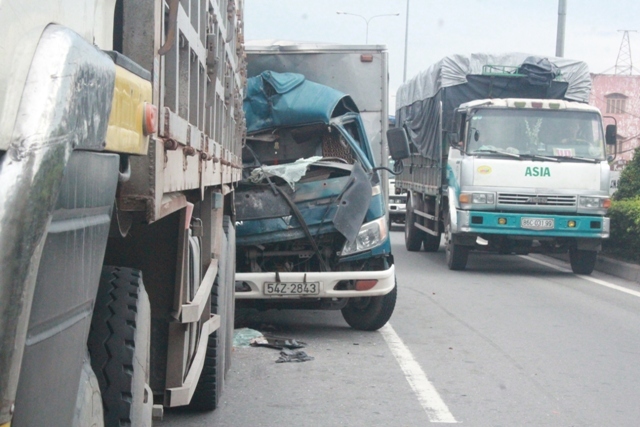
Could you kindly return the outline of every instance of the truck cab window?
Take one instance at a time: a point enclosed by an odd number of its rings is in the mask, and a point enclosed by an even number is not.
[[[598,116],[592,112],[576,111],[564,111],[522,108],[518,109],[500,108],[486,108],[478,110],[470,119],[467,138],[467,152],[472,153],[480,151],[526,155],[549,155],[563,157],[586,157],[600,160],[604,158],[604,140]]]
[[[354,121],[352,122],[346,122],[343,126],[345,129],[358,145],[361,149],[363,145],[362,142],[363,137],[362,139],[361,131],[357,125],[358,124]]]

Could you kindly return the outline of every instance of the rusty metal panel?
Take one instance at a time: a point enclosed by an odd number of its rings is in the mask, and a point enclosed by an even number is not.
[[[194,307],[188,306],[202,284],[198,278],[191,279],[187,267],[190,252],[197,253],[185,230],[189,227],[185,208],[189,202],[195,205],[197,217],[203,221],[201,264],[204,272],[213,260],[221,256],[225,238],[222,232],[223,196],[232,191],[241,177],[241,150],[245,133],[242,105],[246,74],[242,36],[242,0],[122,0],[122,16],[117,18],[122,27],[123,34],[120,41],[122,53],[150,71],[152,76],[153,100],[159,112],[158,132],[150,138],[148,156],[131,156],[131,179],[121,185],[117,203],[119,211],[143,211],[149,229],[159,227],[180,235],[166,245],[172,245],[171,253],[165,247],[165,273],[162,278],[146,274],[153,289],[150,296],[156,305],[151,309],[163,316],[161,323],[156,322],[152,360],[152,387],[156,393],[165,392],[165,403],[173,406],[188,403],[203,365],[208,335],[220,326],[220,318],[211,315],[208,301],[198,298]],[[175,316],[184,305],[189,307],[188,324],[177,322]],[[139,255],[148,263],[159,256],[155,247],[153,253]],[[122,254],[135,250],[123,243]],[[208,289],[204,287],[200,294],[208,294]],[[204,286],[211,283],[210,273]]]
[[[160,119],[158,135],[151,140],[149,154],[146,158],[132,160],[132,180],[123,186],[119,203],[127,210],[146,210],[146,217],[150,222],[162,218],[162,200],[164,194],[199,189],[202,196],[207,186],[224,186],[223,193],[228,192],[241,177],[241,148],[245,132],[242,103],[246,74],[243,45],[242,0],[183,0],[176,2],[165,0],[124,0],[123,20],[125,32],[135,33],[135,40],[125,34],[122,47],[123,53],[152,72],[154,103],[158,106]],[[155,22],[154,31],[141,32],[135,23],[140,21]],[[171,10],[171,5],[177,6],[177,10]]]
[[[220,161],[221,146],[219,144],[215,144],[214,140],[205,136],[205,151],[208,157],[210,157],[207,161],[203,162],[203,170],[202,172],[203,186],[219,186],[222,182],[222,165]]]

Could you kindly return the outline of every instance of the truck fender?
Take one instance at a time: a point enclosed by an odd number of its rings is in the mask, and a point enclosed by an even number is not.
[[[447,211],[444,215],[449,215],[450,224],[452,233],[458,233],[458,223],[457,219],[458,201],[456,196],[455,191],[452,187],[448,187],[447,192],[448,190],[447,205]]]
[[[57,25],[50,25],[43,32],[31,64],[7,152],[0,166],[0,197],[1,205],[14,207],[0,211],[0,315],[0,396],[0,425],[9,422],[16,394],[36,276],[46,233],[68,161],[74,148],[84,148],[100,151],[106,135],[115,79],[115,66],[107,56],[70,29]]]

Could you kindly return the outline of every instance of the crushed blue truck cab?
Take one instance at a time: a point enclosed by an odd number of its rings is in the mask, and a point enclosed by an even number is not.
[[[237,251],[236,298],[238,307],[340,309],[347,323],[356,329],[373,330],[380,328],[388,321],[394,309],[396,296],[395,276],[387,223],[384,195],[372,152],[357,106],[348,95],[326,86],[306,80],[301,74],[266,71],[249,79],[244,105],[248,129],[247,142],[243,152],[243,179],[236,191]]]

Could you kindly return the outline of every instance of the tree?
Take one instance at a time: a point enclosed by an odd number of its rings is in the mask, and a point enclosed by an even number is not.
[[[618,188],[614,195],[614,200],[621,200],[634,198],[640,195],[640,147],[635,149],[634,155],[632,159],[625,167],[621,173],[618,184]]]

